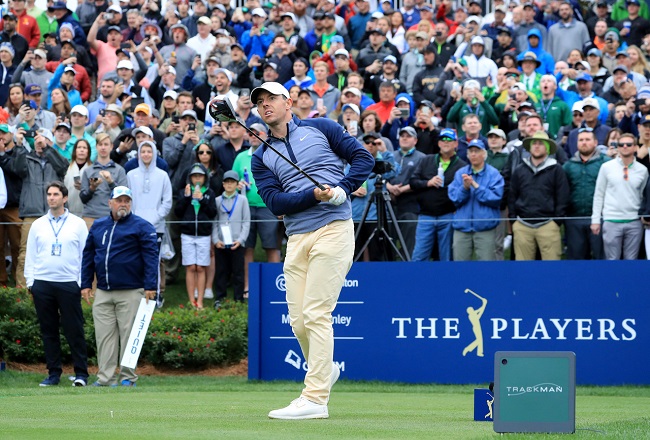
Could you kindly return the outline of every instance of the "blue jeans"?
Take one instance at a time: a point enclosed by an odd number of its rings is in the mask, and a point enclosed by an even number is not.
[[[452,227],[453,213],[435,217],[419,214],[416,232],[416,242],[412,257],[412,261],[428,261],[431,255],[434,244],[437,240],[440,261],[451,261],[451,248],[453,232]]]

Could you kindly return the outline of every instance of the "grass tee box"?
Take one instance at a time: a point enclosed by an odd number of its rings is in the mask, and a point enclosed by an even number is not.
[[[526,352],[500,351],[495,353],[494,363],[495,377],[494,432],[544,432],[573,433],[575,429],[575,354],[571,352]]]

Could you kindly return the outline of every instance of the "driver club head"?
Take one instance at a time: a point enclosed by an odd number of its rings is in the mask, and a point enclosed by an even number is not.
[[[222,122],[229,122],[238,120],[236,113],[229,99],[223,96],[217,96],[211,100],[208,106],[208,110],[213,119]]]

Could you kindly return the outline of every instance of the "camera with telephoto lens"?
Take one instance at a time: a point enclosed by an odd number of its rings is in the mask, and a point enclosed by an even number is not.
[[[387,173],[394,169],[393,165],[383,160],[378,160],[376,159],[373,167],[372,172],[379,175],[382,175]]]

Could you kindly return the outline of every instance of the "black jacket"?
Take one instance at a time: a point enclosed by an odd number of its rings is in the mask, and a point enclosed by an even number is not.
[[[435,64],[431,65],[426,65],[424,69],[416,74],[413,81],[413,97],[415,102],[418,103],[424,100],[428,100],[434,103],[436,96],[434,90],[438,82],[443,71],[443,68]]]
[[[452,157],[451,162],[444,174],[444,186],[441,188],[427,186],[427,182],[432,178],[438,174],[439,160],[439,154],[433,155],[428,155],[421,160],[417,166],[415,171],[409,182],[412,190],[416,192],[421,214],[435,217],[455,212],[456,208],[454,204],[448,197],[448,186],[453,180],[456,171],[467,164],[456,155]]]
[[[538,220],[525,220],[529,223],[537,223],[547,218],[553,219],[558,223],[561,218],[566,216],[570,200],[570,190],[567,175],[555,159],[549,157],[544,164],[535,172],[531,166],[529,159],[525,159],[515,170],[512,176],[508,198],[509,218],[514,219],[520,217],[524,219],[540,219]]]
[[[211,236],[213,225],[212,221],[217,214],[216,197],[214,191],[208,187],[199,203],[201,204],[197,215],[192,202],[192,195],[185,197],[185,190],[183,187],[179,192],[174,211],[175,215],[182,221],[181,226],[181,233],[192,236]]]
[[[22,179],[13,171],[12,167],[15,156],[16,149],[13,148],[7,151],[3,156],[0,156],[0,167],[2,168],[4,175],[7,192],[7,199],[6,208],[14,208],[19,207],[20,196],[22,189]]]

